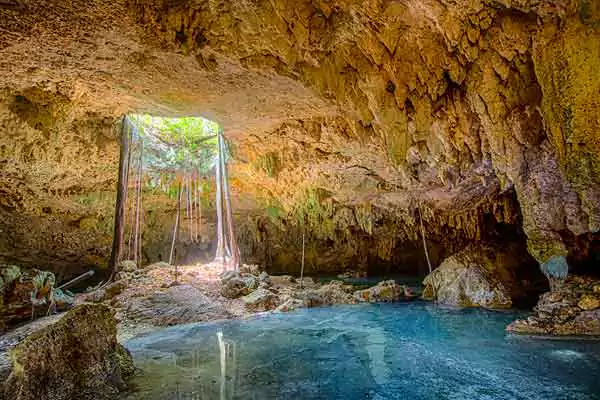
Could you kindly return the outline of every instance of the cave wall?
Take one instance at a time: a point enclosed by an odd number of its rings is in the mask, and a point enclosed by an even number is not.
[[[78,263],[101,263],[108,251],[109,199],[114,187],[116,156],[114,121],[125,111],[143,111],[166,115],[203,115],[221,122],[235,151],[233,170],[240,196],[255,199],[254,219],[276,217],[269,234],[283,252],[298,248],[284,239],[299,222],[304,220],[321,253],[320,269],[333,264],[335,254],[349,254],[339,266],[369,260],[365,247],[382,262],[402,263],[389,254],[418,247],[420,214],[427,236],[442,255],[469,241],[485,240],[503,226],[511,226],[516,240],[526,239],[529,252],[541,265],[556,256],[563,262],[588,254],[599,228],[599,125],[600,7],[593,0],[447,0],[215,1],[120,0],[115,2],[42,0],[9,3],[0,14],[0,134],[3,169],[0,174],[3,223],[0,245],[4,258],[62,260]],[[253,256],[266,251],[255,242],[245,241]],[[78,200],[73,197],[92,195],[106,200]]]

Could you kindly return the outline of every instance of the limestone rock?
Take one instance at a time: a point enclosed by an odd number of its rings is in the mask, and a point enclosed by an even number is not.
[[[583,310],[587,311],[594,310],[598,308],[600,308],[600,298],[597,297],[593,295],[587,294],[586,294],[582,296],[581,297],[577,305]]]
[[[578,336],[589,335],[596,336],[600,335],[600,301],[594,292],[594,288],[598,285],[598,280],[593,278],[571,275],[559,286],[551,292],[541,295],[538,303],[534,309],[534,314],[527,319],[514,321],[507,327],[507,331],[522,334],[550,335],[559,336]]]
[[[518,285],[515,278],[515,272],[521,261],[517,255],[508,251],[483,245],[471,245],[460,252],[448,258],[430,274],[426,277],[423,283],[425,287],[423,296],[448,305],[463,307],[507,308],[512,307],[512,297],[517,295]]]
[[[227,271],[222,275],[221,280],[220,294],[224,297],[228,298],[233,299],[246,295],[250,292],[246,285],[246,281],[242,278],[240,274],[234,271]]]
[[[278,305],[278,297],[272,292],[266,289],[259,288],[250,294],[243,297],[242,299],[244,302],[245,306],[249,311],[260,312],[267,311],[275,309]]]
[[[232,315],[223,305],[214,301],[205,295],[192,285],[182,284],[139,297],[134,297],[126,300],[127,307],[125,311],[127,318],[132,321],[147,323],[157,326],[167,326],[228,318]]]
[[[113,310],[103,305],[83,304],[77,306],[67,313],[36,324],[36,330],[10,349],[12,365],[8,379],[1,387],[7,400],[29,400],[50,399],[54,400],[87,399],[114,399],[120,391],[126,388],[124,379],[133,373],[133,364],[130,354],[116,341],[116,323]]]
[[[289,312],[297,309],[306,307],[305,302],[299,299],[293,298],[287,298],[277,307],[275,311],[278,312]]]
[[[393,302],[405,298],[405,288],[403,285],[399,285],[393,280],[386,280],[388,281],[383,281],[372,287],[354,292],[354,298],[360,302]]]

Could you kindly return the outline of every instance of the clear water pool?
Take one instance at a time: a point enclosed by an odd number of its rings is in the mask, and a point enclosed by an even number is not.
[[[514,312],[503,313],[480,310],[454,310],[419,302],[411,303],[349,306],[306,310],[285,314],[270,314],[248,320],[182,326],[164,329],[129,341],[125,344],[132,352],[136,365],[144,371],[134,378],[134,391],[125,395],[123,399],[287,399],[529,399],[600,399],[600,342],[533,339],[505,334],[504,327],[519,315]]]

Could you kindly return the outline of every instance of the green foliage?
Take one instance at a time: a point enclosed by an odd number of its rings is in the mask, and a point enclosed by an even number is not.
[[[273,152],[267,152],[266,154],[258,157],[257,158],[254,164],[256,169],[266,172],[269,177],[274,177],[278,174],[281,169],[281,163],[277,154]]]
[[[312,188],[305,191],[302,199],[296,203],[292,214],[298,225],[305,226],[316,235],[323,238],[335,238],[335,234],[336,226],[333,218],[335,210],[334,203],[329,192],[320,188]]]
[[[199,117],[167,118],[135,114],[127,117],[125,122],[127,128],[131,130],[133,140],[132,145],[132,168],[135,168],[137,157],[143,150],[143,167],[145,176],[150,177],[146,183],[151,188],[159,188],[172,197],[177,197],[178,186],[183,174],[190,174],[194,176],[205,176],[210,174],[216,163],[218,154],[218,146],[217,137],[219,130],[219,125],[212,121]]]

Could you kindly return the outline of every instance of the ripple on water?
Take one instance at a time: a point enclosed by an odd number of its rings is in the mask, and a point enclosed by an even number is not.
[[[132,352],[136,365],[144,371],[134,379],[134,391],[123,396],[126,400],[203,399],[500,399],[600,399],[600,343],[589,341],[552,341],[505,335],[504,326],[521,315],[512,312],[445,309],[425,303],[364,305],[302,310],[294,313],[265,315],[251,320],[189,325],[163,329],[128,341],[126,345]],[[217,332],[223,332],[223,340],[220,346]]]

